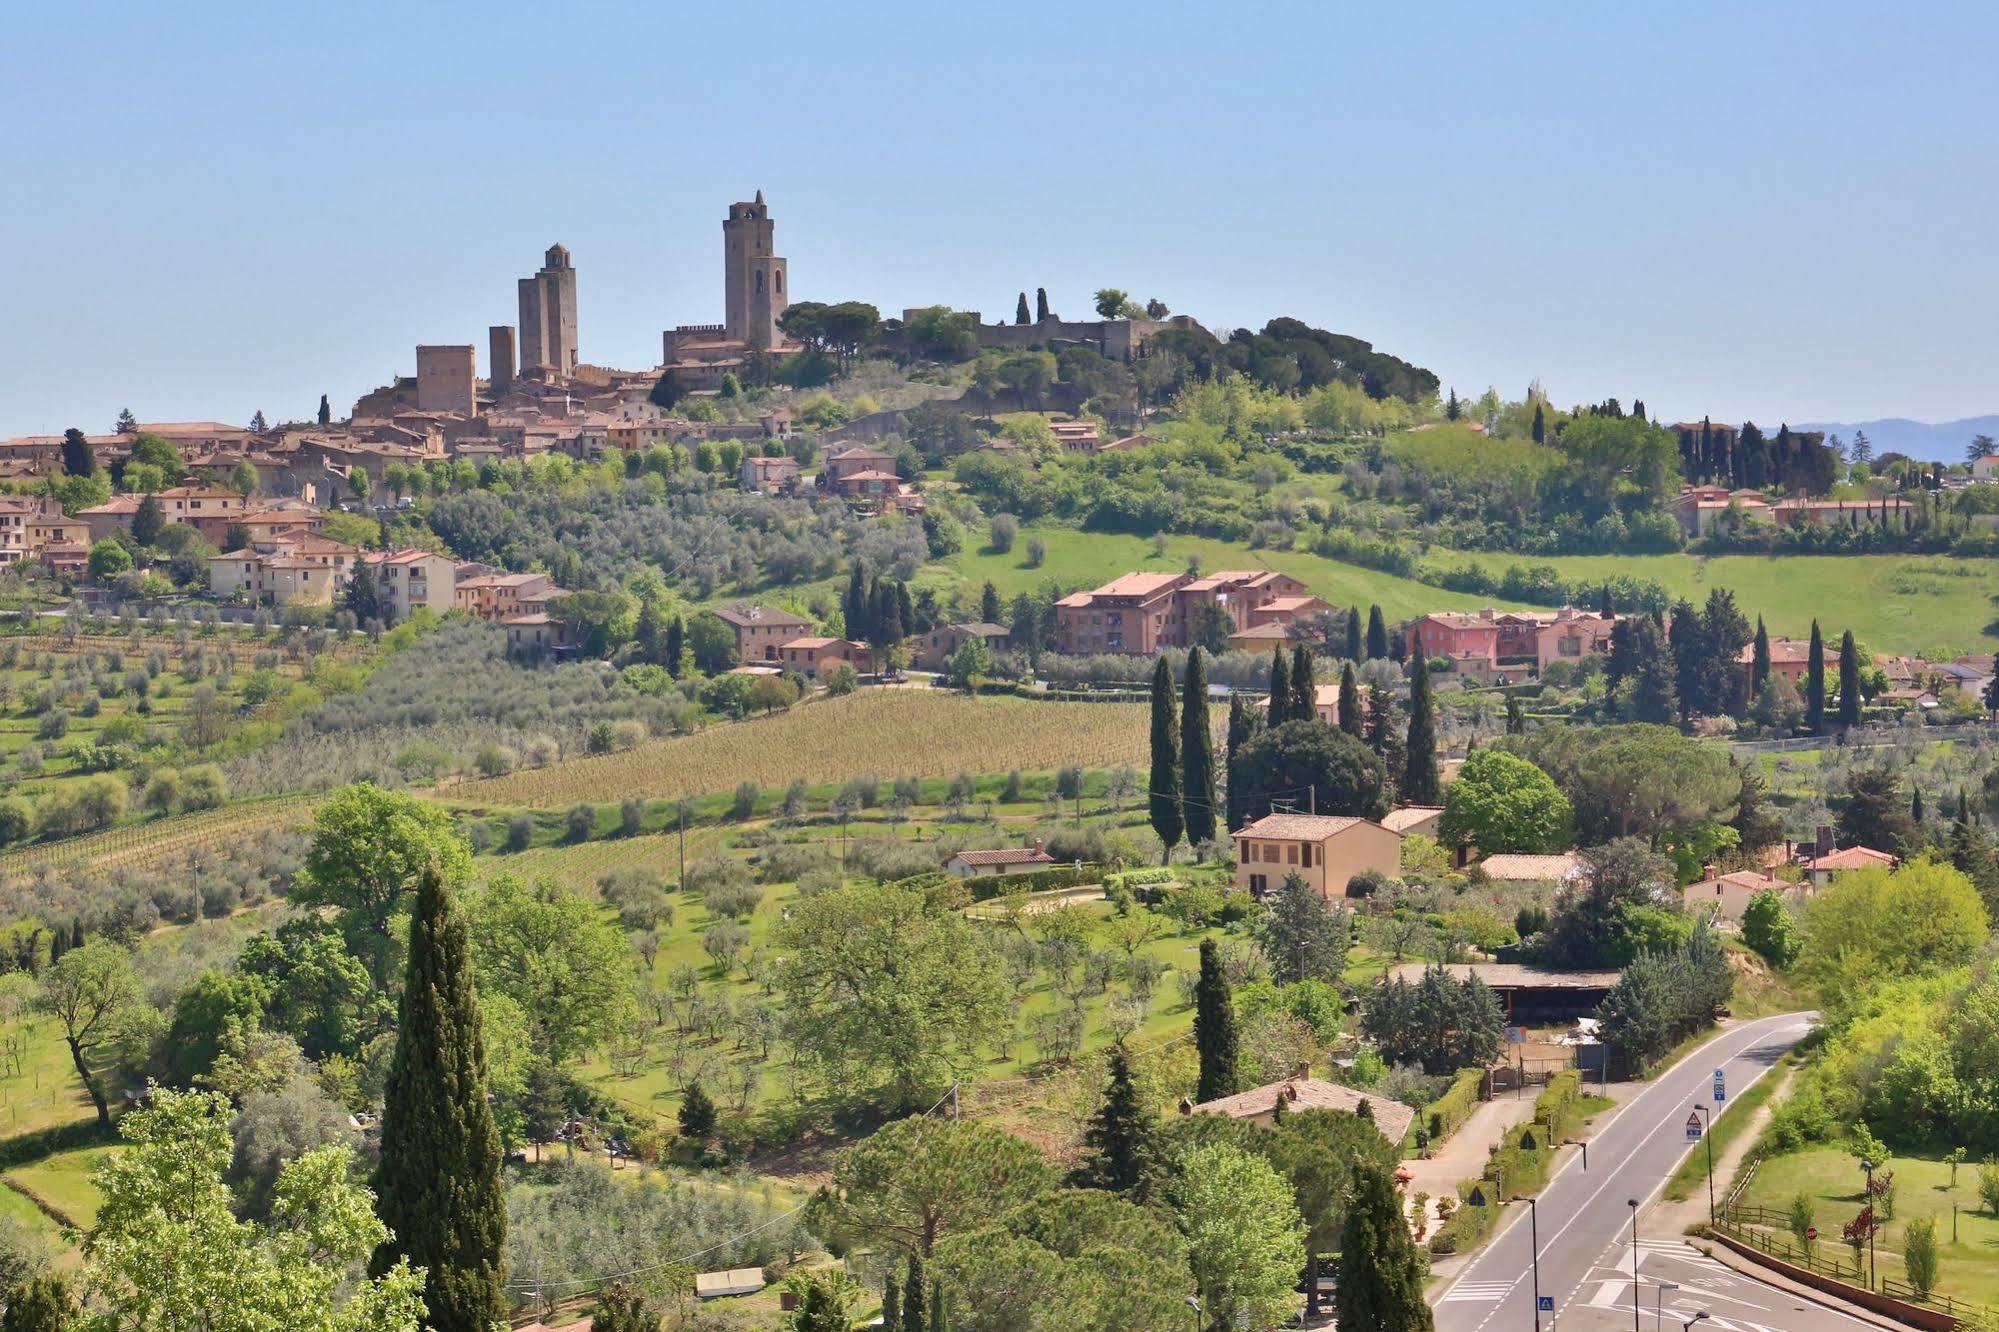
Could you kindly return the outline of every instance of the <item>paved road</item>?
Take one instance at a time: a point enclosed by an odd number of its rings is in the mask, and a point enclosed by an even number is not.
[[[1539,1293],[1554,1300],[1554,1311],[1538,1316],[1541,1329],[1581,1332],[1662,1332],[1706,1310],[1712,1332],[1854,1332],[1872,1326],[1753,1281],[1690,1248],[1678,1234],[1647,1234],[1639,1223],[1634,1283],[1633,1198],[1643,1214],[1690,1147],[1684,1125],[1694,1104],[1710,1105],[1713,1069],[1724,1068],[1729,1097],[1737,1097],[1780,1060],[1808,1029],[1808,1015],[1796,1014],[1746,1022],[1717,1036],[1603,1121],[1589,1145],[1589,1170],[1575,1152],[1542,1194],[1538,1205]],[[1435,1312],[1438,1332],[1522,1332],[1537,1327],[1528,1206],[1523,1202],[1508,1205],[1505,1227],[1439,1296]]]

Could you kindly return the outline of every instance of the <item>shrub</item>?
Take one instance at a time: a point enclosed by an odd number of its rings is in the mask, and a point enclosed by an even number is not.
[[[760,791],[756,783],[745,781],[737,786],[733,797],[730,814],[731,818],[738,821],[746,820],[754,814]]]
[[[1938,1253],[1936,1235],[1936,1222],[1932,1216],[1908,1222],[1904,1230],[1904,1262],[1908,1283],[1915,1291],[1918,1299],[1927,1300],[1934,1289],[1938,1267]]]
[[[989,521],[989,546],[997,553],[1004,554],[1011,551],[1019,531],[1019,520],[1009,514],[997,514]]]
[[[593,805],[586,803],[580,803],[569,810],[564,821],[567,838],[575,843],[588,840],[594,832],[596,820],[596,811]]]
[[[507,746],[489,743],[480,747],[474,758],[474,767],[479,776],[489,778],[503,776],[513,771],[518,764],[519,756],[515,751]]]
[[[1987,1212],[1999,1218],[1999,1162],[1989,1157],[1979,1166],[1977,1174],[1977,1188],[1979,1196]]]
[[[508,851],[515,852],[526,850],[532,843],[536,828],[536,823],[532,815],[523,812],[512,815],[508,820],[505,846]]]
[[[703,901],[711,916],[718,918],[746,918],[752,914],[763,898],[764,890],[761,885],[749,880],[730,880],[710,887],[703,895]]]
[[[835,665],[823,678],[823,683],[829,696],[844,696],[852,694],[857,690],[859,683],[858,675],[851,664],[843,662]]]
[[[24,840],[31,835],[34,825],[34,812],[28,802],[18,797],[8,797],[0,800],[0,846]]]
[[[642,831],[647,806],[643,800],[635,798],[627,798],[620,803],[620,835],[627,837],[638,835]]]
[[[54,709],[44,714],[39,721],[36,734],[38,739],[46,741],[63,738],[67,734],[69,727],[69,713],[60,709]]]

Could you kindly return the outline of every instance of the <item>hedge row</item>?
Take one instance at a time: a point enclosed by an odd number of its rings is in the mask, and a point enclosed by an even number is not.
[[[1485,1076],[1483,1069],[1470,1068],[1459,1071],[1446,1091],[1426,1108],[1424,1122],[1427,1129],[1430,1146],[1434,1148],[1453,1132],[1473,1113],[1480,1102]]]
[[[1034,872],[975,877],[965,880],[970,888],[973,900],[979,902],[1016,892],[1050,891],[1097,883],[1101,878],[1099,866],[1086,862],[1079,868],[1074,865],[1057,866]]]

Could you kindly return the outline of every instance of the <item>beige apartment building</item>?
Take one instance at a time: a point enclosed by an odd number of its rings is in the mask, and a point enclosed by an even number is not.
[[[1277,813],[1255,820],[1232,834],[1237,851],[1236,887],[1259,896],[1281,887],[1287,876],[1296,873],[1324,899],[1344,899],[1351,878],[1368,869],[1393,878],[1401,873],[1401,836],[1378,823],[1356,817]]]

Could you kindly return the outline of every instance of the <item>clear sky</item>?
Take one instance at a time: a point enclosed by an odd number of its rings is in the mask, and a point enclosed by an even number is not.
[[[728,202],[765,191],[799,299],[868,299],[887,313],[938,302],[1010,317],[1016,292],[1045,285],[1058,313],[1084,315],[1093,288],[1113,284],[1224,329],[1291,314],[1434,368],[1463,394],[1542,380],[1559,403],[1641,395],[1656,414],[1776,421],[1905,415],[1933,420],[1999,410],[1999,80],[1999,5],[1717,4],[1708,5],[625,4],[521,6],[496,0],[475,5],[11,5],[0,44],[0,434],[107,428],[122,405],[150,420],[296,418],[413,370],[417,342],[484,342],[488,324],[515,322],[514,284],[559,239],[576,258],[584,360],[633,368],[656,364],[662,326],[721,319],[720,224]]]

